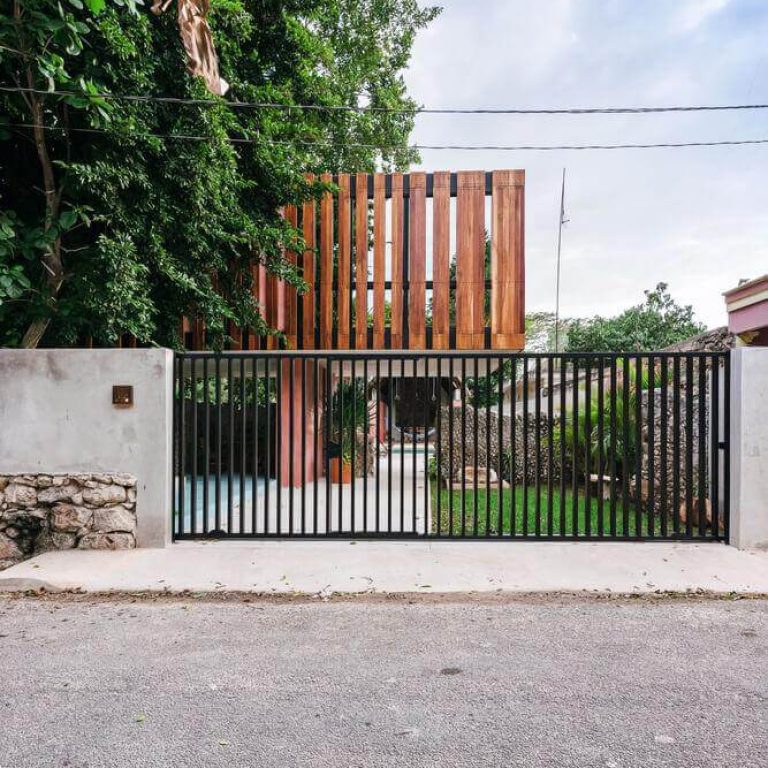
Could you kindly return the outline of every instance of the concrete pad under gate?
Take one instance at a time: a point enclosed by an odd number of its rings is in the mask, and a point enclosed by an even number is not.
[[[109,552],[73,550],[46,553],[0,573],[0,591],[31,589],[33,584],[92,592],[129,591],[229,591],[320,594],[341,593],[580,592],[648,594],[658,592],[768,593],[768,552],[745,552],[722,544],[662,543],[472,542],[278,541],[256,542],[182,542],[163,549],[143,549]]]

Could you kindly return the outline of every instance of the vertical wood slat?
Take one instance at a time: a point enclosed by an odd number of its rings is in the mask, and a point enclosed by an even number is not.
[[[283,283],[285,315],[284,326],[288,347],[294,350],[297,346],[298,332],[297,322],[298,308],[298,296],[296,288],[289,284]],[[295,229],[298,221],[298,213],[295,205],[290,205],[285,208],[284,216],[287,222]],[[286,261],[295,268],[297,264],[297,255],[294,249],[288,248],[286,252]]]
[[[333,293],[333,256],[334,234],[334,205],[332,192],[328,191],[322,195],[320,207],[320,283],[319,312],[320,342],[321,349],[332,349]],[[320,178],[324,183],[329,183],[333,180],[330,174],[324,174]]]
[[[385,315],[386,225],[385,180],[385,175],[377,172],[374,176],[374,210],[373,231],[374,241],[373,264],[374,299],[373,310],[373,349],[384,349]]]
[[[350,342],[350,287],[351,265],[351,214],[350,181],[349,174],[338,174],[338,241],[339,239],[337,266],[337,284],[338,348],[343,349],[349,348]]]
[[[484,345],[485,235],[484,217],[485,195],[485,173],[468,171],[457,173],[457,247],[456,340],[458,349],[481,349]]]
[[[259,306],[259,311],[261,316],[265,323],[269,324],[269,310],[268,308],[266,268],[259,260],[252,263],[252,292]],[[260,337],[257,342],[257,348],[262,349],[266,348],[266,337]]]
[[[433,277],[432,314],[433,339],[432,346],[436,349],[449,349],[450,332],[450,172],[435,172],[433,179]]]
[[[285,287],[284,282],[276,277],[273,273],[269,272],[264,267],[266,287],[267,322],[271,328],[280,331],[285,331]],[[267,336],[267,349],[279,349],[280,345],[278,337],[274,336]]]
[[[403,338],[403,235],[404,219],[403,196],[403,177],[401,173],[393,173],[391,185],[391,314],[390,332],[391,348],[396,349],[402,348]]]
[[[363,349],[367,348],[367,285],[368,275],[367,271],[368,253],[368,216],[367,193],[367,173],[358,173],[356,177],[355,246],[355,260],[356,264],[355,275],[355,325],[356,349]]]
[[[492,179],[492,229],[491,262],[491,345],[497,349],[518,349],[524,347],[524,171],[494,171]]]
[[[305,243],[305,250],[303,256],[303,278],[309,288],[302,296],[302,330],[303,346],[306,350],[315,348],[316,310],[315,260],[316,237],[316,207],[314,199],[303,203],[302,226],[302,232]],[[312,182],[314,177],[308,176],[307,181]]]
[[[410,174],[409,225],[409,349],[426,349],[426,173],[419,172]]]

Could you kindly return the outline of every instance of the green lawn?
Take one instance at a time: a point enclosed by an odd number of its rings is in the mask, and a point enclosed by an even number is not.
[[[563,526],[561,516],[561,493],[554,487],[551,498],[551,510],[546,486],[542,486],[537,504],[535,488],[502,489],[501,520],[499,514],[499,488],[479,489],[476,494],[468,485],[463,501],[461,489],[440,489],[440,510],[437,505],[438,495],[436,485],[432,482],[433,520],[433,533],[449,534],[453,518],[453,535],[461,535],[463,525],[467,535],[492,535],[500,533],[522,535],[525,531],[530,535],[588,535],[599,535],[601,528],[605,536],[611,535],[611,506],[609,501],[603,499],[601,520],[599,500],[591,498],[588,510],[583,492],[577,492],[575,513],[572,492],[568,489],[565,494],[565,520]],[[636,523],[636,509],[632,503],[627,509],[628,521],[624,527],[622,500],[617,498],[615,536],[649,535],[647,516],[641,511],[639,532]],[[654,520],[655,535],[661,535],[659,520]],[[462,506],[464,513],[462,522]]]

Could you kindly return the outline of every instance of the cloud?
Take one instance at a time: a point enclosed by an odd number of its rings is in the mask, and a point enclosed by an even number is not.
[[[566,314],[610,314],[642,299],[643,291],[663,279],[680,299],[693,304],[700,319],[713,326],[726,320],[721,293],[744,278],[768,272],[768,183],[768,147],[574,153],[424,152],[422,169],[526,168],[527,306],[533,311],[554,306],[556,228],[562,167],[568,167],[567,206],[571,221],[564,239],[563,309]],[[418,38],[407,83],[417,100],[429,106],[597,106],[768,101],[768,4],[760,0],[707,0],[670,3],[666,0],[551,0],[535,3],[519,0],[444,0],[444,12],[425,35]],[[419,143],[483,144],[551,144],[648,142],[768,137],[767,114],[754,112],[652,116],[545,117],[419,117],[414,138]]]

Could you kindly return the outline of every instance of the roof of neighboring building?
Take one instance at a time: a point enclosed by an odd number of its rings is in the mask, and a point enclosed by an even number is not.
[[[723,296],[727,299],[725,301],[743,298],[758,294],[764,289],[768,288],[768,273],[760,277],[745,281],[736,287],[724,292]]]

